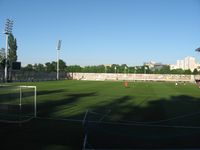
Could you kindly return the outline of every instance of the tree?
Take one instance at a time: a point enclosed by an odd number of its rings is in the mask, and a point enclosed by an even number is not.
[[[8,48],[9,46],[8,51],[8,63],[9,73],[9,77],[8,77],[11,81],[12,77],[11,73],[12,69],[12,63],[17,61],[17,42],[16,38],[14,38],[13,34],[9,34],[8,39]]]
[[[184,71],[184,74],[191,74],[192,73],[190,69],[188,69]]]
[[[172,72],[170,73],[175,74],[184,74],[186,72],[182,69],[174,69],[170,71]]]
[[[133,71],[134,73],[147,74],[152,73],[152,72],[149,67],[150,66],[144,65],[142,66],[137,66],[133,67]]]
[[[129,67],[129,73],[135,73],[136,69],[135,71],[135,67]]]
[[[122,73],[128,73],[128,69],[127,71],[128,67],[126,64],[121,64],[123,65],[119,66],[119,72]]]
[[[57,62],[53,61],[51,62],[49,62],[45,63],[47,73],[48,72],[56,72],[57,70]],[[62,60],[60,58],[59,63],[59,71],[65,71],[66,69],[66,63]]]
[[[65,71],[66,67],[66,63],[61,59],[59,59],[59,70],[61,71]]]
[[[170,72],[170,66],[168,65],[166,65],[162,67],[159,71],[160,74],[169,74]]]
[[[198,70],[196,68],[193,70],[193,74],[196,75],[198,74]]]
[[[5,59],[5,48],[1,48],[0,51],[0,62],[4,60],[2,59]]]
[[[45,69],[44,65],[39,63],[40,64],[36,64],[33,66],[35,71],[38,72],[44,72],[45,70]]]
[[[8,49],[8,59],[10,63],[11,66],[12,64],[12,62],[16,62],[17,60],[17,42],[16,38],[14,38],[13,34],[9,34],[8,41],[9,48]]]
[[[105,71],[105,66],[103,65],[100,65],[96,66],[95,72],[98,73],[104,73]]]
[[[45,64],[47,73],[48,72],[55,72],[56,70],[56,62],[51,62],[53,63],[48,62],[46,63]]]
[[[82,68],[78,65],[70,65],[72,66],[67,66],[66,69],[67,72],[82,72],[83,68]]]
[[[1,48],[0,51],[0,69],[4,69],[5,65],[5,48]]]
[[[26,71],[33,71],[34,69],[32,68],[34,68],[32,64],[28,64],[27,66],[23,67],[23,70]]]

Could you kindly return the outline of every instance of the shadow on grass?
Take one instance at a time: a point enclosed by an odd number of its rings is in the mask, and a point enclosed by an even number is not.
[[[191,96],[182,95],[178,96],[173,96],[168,99],[145,99],[140,102],[135,103],[135,98],[130,96],[123,96],[116,99],[110,100],[102,105],[88,106],[90,111],[100,113],[97,115],[89,113],[87,117],[87,120],[93,119],[100,122],[92,123],[88,121],[84,129],[81,122],[58,121],[50,120],[45,120],[37,119],[25,124],[18,126],[0,124],[1,125],[0,136],[3,140],[0,146],[5,149],[6,147],[12,149],[18,147],[23,147],[31,150],[36,149],[40,150],[49,149],[81,149],[84,139],[83,132],[88,133],[88,138],[86,147],[94,149],[143,149],[141,148],[150,149],[174,149],[172,148],[183,149],[200,148],[199,138],[200,140],[200,128],[183,128],[179,126],[189,127],[190,126],[200,126],[200,98],[196,98]],[[82,98],[86,99],[92,96],[96,96],[95,91],[90,93],[80,93],[67,95],[67,97],[56,101],[51,100],[38,104],[38,115],[47,117],[58,110],[54,109],[61,106],[67,106],[73,104],[77,104]],[[75,118],[84,116],[83,112],[71,117]],[[108,124],[104,122],[112,122],[115,124]],[[125,125],[114,123],[128,123]],[[168,127],[170,126],[177,126],[175,127]],[[138,122],[144,122],[139,124]],[[157,126],[151,126],[153,125],[159,125]]]
[[[88,122],[86,125],[88,136],[88,148],[98,148],[103,149],[107,148],[112,149],[112,148],[123,149],[143,148],[147,149],[164,148],[200,148],[200,144],[199,142],[200,136],[200,98],[191,97],[191,96],[182,95],[180,96],[173,96],[168,99],[150,100],[152,99],[146,100],[147,106],[141,106],[145,100],[136,105],[130,105],[130,98],[133,102],[135,99],[128,96],[125,96],[114,100],[110,103],[104,106],[93,108],[92,107],[92,111],[101,112],[106,109],[113,109],[110,113],[110,119],[107,115],[103,120],[102,117],[104,115],[97,117],[101,122],[95,123]],[[114,120],[113,124],[105,123]],[[191,126],[194,127],[199,127],[199,128],[186,128]],[[121,123],[123,124],[116,124]]]
[[[82,123],[78,122],[68,121],[55,120],[47,119],[40,119],[38,118],[24,124],[12,124],[0,123],[0,138],[3,139],[0,144],[1,149],[14,149],[18,148],[22,149],[37,150],[57,149],[61,150],[68,149],[81,149],[83,140],[83,132]],[[51,116],[51,114],[58,110],[54,108],[61,106],[66,106],[77,102],[82,99],[80,98],[93,96],[97,93],[78,93],[76,94],[67,95],[67,98],[62,99],[58,100],[51,100],[38,104],[37,109],[38,107],[38,113],[39,117],[46,117]],[[50,91],[46,92],[46,94],[62,92],[62,90]],[[44,94],[43,91],[38,94]]]
[[[67,98],[60,99],[55,101],[56,100],[50,100],[46,102],[39,104],[38,105],[38,115],[41,116],[47,117],[52,115],[54,113],[58,111],[57,107],[64,106],[70,106],[68,105],[79,103],[77,102],[81,100],[81,98],[88,97],[96,95],[95,91],[90,93],[83,93],[71,94],[66,96]],[[83,114],[80,114],[80,116],[83,116]],[[79,116],[78,118],[80,118]]]
[[[0,124],[1,127],[0,132],[1,143],[0,144],[1,149],[6,150],[20,149],[21,150],[69,150],[76,150],[81,149],[82,145],[83,134],[82,133],[83,130],[81,124],[76,122],[60,121],[37,119],[35,119],[27,123],[19,125],[19,124],[15,125],[7,124]]]
[[[8,89],[8,92],[4,93],[0,93],[0,101],[1,99],[0,103],[11,103],[15,101],[20,99],[20,89],[13,91],[9,91]],[[58,90],[49,90],[39,91],[37,92],[37,96],[46,95],[56,93],[60,93],[65,91],[61,89]],[[22,88],[22,101],[23,99],[24,98],[29,97],[33,97],[34,95],[34,90],[32,89],[27,89],[23,90]]]

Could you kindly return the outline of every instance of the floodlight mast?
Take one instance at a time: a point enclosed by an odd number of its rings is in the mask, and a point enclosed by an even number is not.
[[[126,75],[127,71],[126,73],[127,67],[126,65],[124,68],[124,72]]]
[[[7,65],[8,60],[7,62],[8,58],[8,36],[12,33],[13,21],[9,19],[6,19],[5,28],[5,32],[4,33],[6,36],[6,42],[5,57],[5,82],[7,82],[7,69],[8,65],[7,67],[8,63]]]
[[[200,47],[196,49],[195,50],[195,51],[200,52]]]
[[[57,48],[57,80],[59,80],[59,53],[61,46],[61,40],[59,40],[58,43],[56,50]]]

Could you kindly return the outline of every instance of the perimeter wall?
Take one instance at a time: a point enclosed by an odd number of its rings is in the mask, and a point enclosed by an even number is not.
[[[132,81],[170,81],[175,82],[173,81],[190,82],[195,82],[195,79],[200,79],[200,76],[188,75],[169,74],[128,74],[110,73],[69,73],[69,75],[73,78],[71,79],[80,80],[88,80],[103,81],[108,80],[117,81],[117,80],[121,81],[125,80]]]

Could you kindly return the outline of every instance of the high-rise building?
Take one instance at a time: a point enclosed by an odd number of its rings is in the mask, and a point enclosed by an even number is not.
[[[184,60],[185,64],[184,65],[184,70],[185,70],[189,69],[193,71],[197,66],[196,61],[195,63],[195,58],[193,57],[186,57]]]
[[[170,65],[170,68],[173,69],[181,69],[186,70],[190,69],[192,71],[199,66],[198,62],[197,64],[195,58],[193,57],[188,56],[186,57],[182,60],[177,60],[177,63],[174,65]]]

